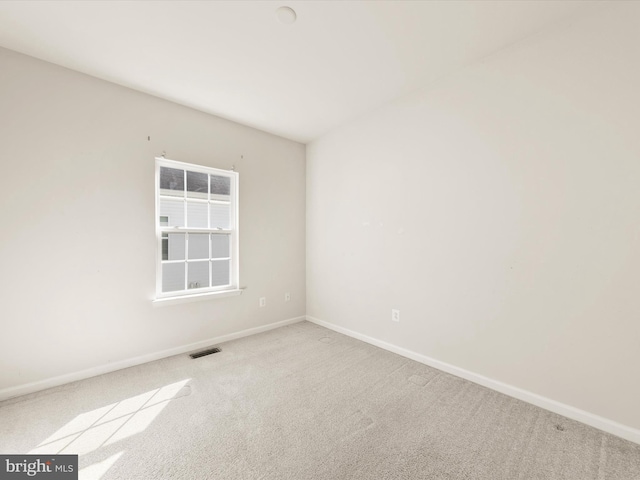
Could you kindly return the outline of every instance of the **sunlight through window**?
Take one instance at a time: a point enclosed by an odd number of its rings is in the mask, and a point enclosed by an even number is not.
[[[59,429],[36,447],[28,453],[33,454],[74,454],[83,455],[96,450],[104,446],[114,444],[146,430],[173,398],[184,396],[179,394],[191,379],[186,379],[181,381],[110,404],[79,415]],[[123,451],[102,461],[83,468],[80,472],[80,478],[93,479],[99,479],[118,459],[125,452]]]
[[[95,463],[89,466],[79,470],[79,474],[78,476],[79,480],[100,480],[102,477],[108,470],[120,457],[124,453],[123,451],[111,456],[104,460],[100,462]]]

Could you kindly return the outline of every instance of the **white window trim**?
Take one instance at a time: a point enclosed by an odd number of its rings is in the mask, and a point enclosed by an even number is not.
[[[181,162],[160,157],[155,157],[155,216],[156,238],[156,294],[154,302],[161,302],[165,304],[170,304],[177,300],[196,300],[217,297],[223,297],[242,294],[242,290],[239,285],[239,177],[237,172]],[[228,230],[205,228],[176,227],[160,226],[160,171],[161,167],[173,168],[195,172],[225,176],[230,178],[231,216],[232,228]],[[230,235],[230,285],[166,292],[162,292],[162,233],[225,233]],[[187,198],[187,186],[185,182],[185,195],[183,199]],[[184,261],[188,262],[186,256]]]
[[[161,298],[157,298],[153,299],[153,306],[165,306],[198,301],[203,300],[209,300],[215,298],[221,298],[240,295],[244,292],[244,288],[240,288],[238,289],[228,290],[213,292],[209,292],[176,296]]]

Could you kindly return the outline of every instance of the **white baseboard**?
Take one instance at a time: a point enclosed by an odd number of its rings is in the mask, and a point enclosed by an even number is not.
[[[627,440],[640,444],[640,430],[613,421],[525,390],[478,374],[400,347],[333,324],[307,315],[306,320],[316,324],[416,361],[499,392],[572,419]]]
[[[39,391],[80,380],[138,365],[180,354],[217,344],[260,333],[295,323],[305,320],[304,316],[294,318],[244,330],[173,348],[95,367],[38,381],[7,388],[0,390],[0,401]]]

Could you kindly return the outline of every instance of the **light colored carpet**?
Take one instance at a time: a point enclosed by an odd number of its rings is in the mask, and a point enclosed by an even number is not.
[[[81,478],[134,480],[173,479],[294,479],[436,479],[511,480],[516,479],[629,480],[640,479],[640,446],[307,322],[300,323],[220,345],[223,352],[193,360],[184,354],[0,403],[0,453],[80,453]]]

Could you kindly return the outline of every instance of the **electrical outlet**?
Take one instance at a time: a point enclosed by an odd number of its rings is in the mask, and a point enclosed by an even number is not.
[[[400,314],[399,310],[395,309],[392,309],[392,315],[391,320],[395,322],[399,322],[400,320]]]
[[[291,300],[291,296],[289,292],[286,292],[284,298],[285,302],[289,302]]]
[[[266,305],[266,297],[261,297],[259,300],[259,306],[261,307],[265,307]]]

